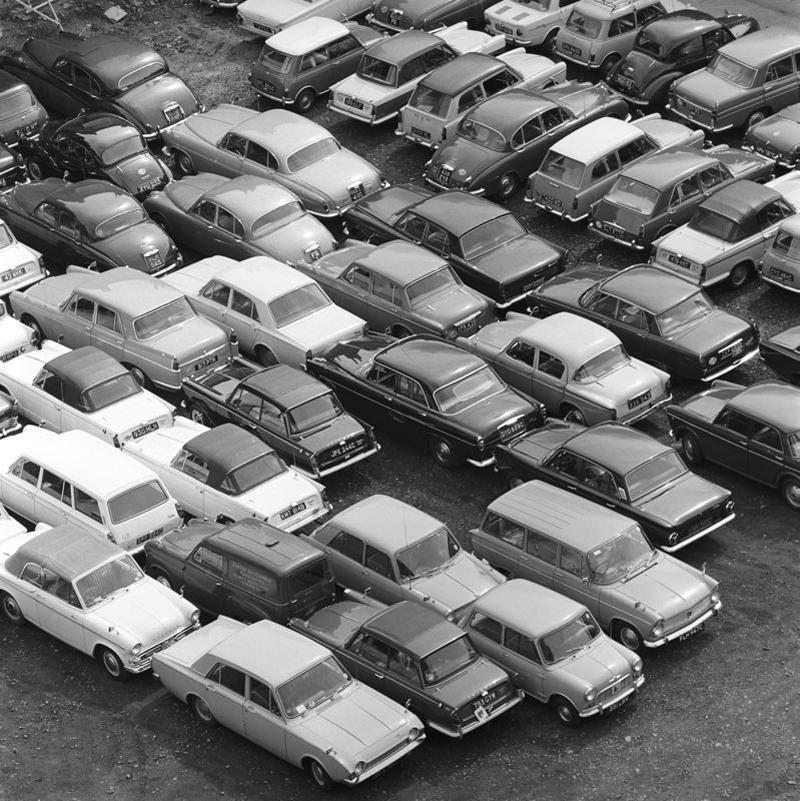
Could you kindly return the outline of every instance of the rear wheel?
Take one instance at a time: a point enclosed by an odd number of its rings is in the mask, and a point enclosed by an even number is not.
[[[600,74],[603,79],[607,78],[620,60],[620,55],[612,54],[605,58],[600,67]]]
[[[197,696],[190,696],[189,701],[189,706],[194,716],[205,726],[212,726],[216,725],[216,721],[207,703],[202,699]]]
[[[704,455],[699,441],[696,435],[689,431],[684,431],[681,436],[681,443],[685,461],[692,467],[700,465],[704,460]]]
[[[569,405],[564,405],[561,410],[562,417],[567,422],[575,423],[586,426],[586,420],[584,414],[576,407]]]
[[[208,427],[212,427],[213,421],[212,416],[207,408],[202,403],[191,403],[189,407],[189,416],[191,420],[201,425]]]
[[[6,592],[0,595],[0,611],[5,620],[15,626],[22,626],[25,622],[25,618],[15,598]]]
[[[580,717],[574,705],[567,699],[561,696],[557,696],[551,701],[551,705],[559,720],[565,725],[571,727],[576,727],[580,721]]]
[[[267,367],[272,366],[278,363],[278,361],[272,351],[268,348],[264,346],[257,346],[255,350],[255,355],[260,365]]]
[[[463,459],[457,455],[452,445],[448,440],[436,437],[430,440],[429,447],[430,452],[435,462],[446,469],[454,469],[462,465]]]
[[[127,367],[134,379],[143,389],[151,389],[151,383],[149,379],[142,369],[136,366],[127,365]]]
[[[21,322],[33,330],[36,342],[39,344],[44,340],[44,333],[41,327],[35,319],[29,315],[23,314],[21,318]]]
[[[149,570],[149,575],[158,582],[169,589],[174,589],[168,575],[163,570],[156,568]]]
[[[794,478],[786,478],[781,485],[781,492],[786,503],[794,510],[800,510],[800,481]]]
[[[541,48],[542,53],[547,56],[554,59],[556,58],[556,40],[558,32],[558,28],[550,32],[542,43]]]
[[[37,159],[33,157],[30,157],[25,160],[25,168],[31,180],[36,181],[43,180],[46,176],[46,171],[43,164]]]
[[[183,175],[191,175],[195,173],[194,167],[190,157],[182,151],[177,151],[175,155],[175,162],[178,172]]]
[[[734,266],[731,271],[728,279],[730,284],[734,288],[740,288],[748,281],[752,273],[751,266],[748,262],[743,262]]]
[[[516,173],[511,172],[504,175],[499,179],[498,188],[496,194],[496,198],[502,201],[507,200],[513,196],[517,190],[519,185],[519,179]]]
[[[412,335],[412,333],[409,329],[402,325],[398,325],[393,327],[391,333],[393,336],[399,339],[405,338]]]
[[[316,94],[314,90],[310,88],[305,88],[298,93],[294,102],[294,110],[300,114],[306,114],[312,107],[316,99]]]
[[[764,121],[769,113],[767,109],[760,109],[750,114],[746,124],[746,128],[752,127]]]

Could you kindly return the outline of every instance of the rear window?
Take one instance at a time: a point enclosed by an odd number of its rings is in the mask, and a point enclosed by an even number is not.
[[[303,208],[299,202],[293,201],[280,206],[262,215],[255,220],[251,227],[252,236],[257,237],[269,230],[273,229],[278,226],[287,224],[302,217],[304,214]]]
[[[96,240],[100,240],[105,239],[145,221],[147,216],[143,209],[141,207],[130,209],[114,216],[97,225],[94,232]]]
[[[477,144],[493,150],[503,152],[506,147],[506,140],[503,134],[488,126],[468,118],[465,118],[458,127],[458,135]]]
[[[426,304],[432,296],[440,293],[452,291],[458,287],[460,283],[452,272],[449,267],[442,267],[434,272],[414,282],[407,287],[407,292],[411,305],[415,307]]]
[[[584,37],[593,39],[598,37],[602,29],[603,24],[602,21],[591,17],[575,8],[571,13],[566,24],[566,28]]]
[[[773,245],[773,250],[778,253],[796,259],[800,259],[800,239],[787,232],[779,232],[775,238]]]
[[[84,391],[81,396],[83,408],[88,411],[97,411],[137,394],[141,393],[143,390],[130,373],[125,373],[107,380]]]
[[[363,78],[391,86],[395,86],[397,75],[397,67],[390,63],[365,54],[362,58],[357,71],[358,76]]]
[[[0,98],[0,118],[6,119],[24,112],[35,106],[35,101],[30,91],[26,87]]]
[[[117,495],[108,502],[108,508],[112,523],[120,523],[142,514],[162,504],[168,500],[168,496],[161,484],[157,481],[153,480]]]
[[[134,331],[138,339],[147,339],[195,317],[195,313],[185,297],[180,297],[154,310],[135,319],[133,323]]]
[[[579,161],[555,152],[550,151],[540,169],[542,173],[571,186],[578,186],[582,178],[585,169],[585,165]]]
[[[259,63],[277,73],[284,74],[289,72],[293,57],[279,51],[273,49],[265,45],[262,50],[259,56]]]
[[[244,465],[237,468],[228,474],[220,485],[221,490],[232,495],[240,495],[253,489],[273,479],[287,470],[286,466],[279,456],[272,451],[259,456]]]
[[[289,589],[290,595],[294,596],[298,595],[311,588],[323,583],[327,583],[330,579],[330,573],[328,568],[327,561],[323,558],[315,564],[296,572],[289,577]]]
[[[696,211],[689,223],[689,228],[727,242],[735,242],[744,237],[745,233],[739,224],[731,219],[714,211],[700,207]]]
[[[165,64],[160,61],[156,61],[142,66],[124,75],[118,82],[118,86],[119,90],[124,91],[130,88],[153,78],[165,72]]]
[[[707,68],[710,73],[742,88],[749,88],[753,86],[757,74],[757,70],[733,59],[721,53],[717,53],[712,61]]]
[[[450,97],[442,92],[429,88],[423,85],[418,85],[413,94],[409,102],[410,106],[422,112],[441,117],[443,117],[449,105]]]
[[[105,166],[110,166],[147,150],[142,138],[138,135],[133,135],[116,143],[105,149],[100,155],[100,159]]]
[[[657,189],[622,175],[616,182],[607,196],[608,201],[647,215],[652,214],[660,195]]]
[[[287,325],[305,317],[329,305],[329,300],[317,284],[309,284],[290,291],[267,305],[277,328]]]
[[[329,137],[313,143],[297,151],[288,157],[287,162],[287,168],[289,172],[296,172],[320,161],[338,152],[341,148],[336,139]]]

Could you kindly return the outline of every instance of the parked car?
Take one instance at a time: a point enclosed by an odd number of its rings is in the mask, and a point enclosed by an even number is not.
[[[800,34],[790,29],[772,26],[724,45],[707,66],[675,81],[670,91],[669,107],[675,114],[704,129],[719,132],[736,127],[749,128],[762,121],[769,115],[800,100],[800,73],[795,66],[800,53]]]
[[[742,148],[752,151],[773,159],[779,165],[791,170],[800,167],[800,103],[795,103],[779,110],[777,112],[747,128],[742,141]]]
[[[303,365],[308,357],[322,354],[333,345],[364,332],[366,325],[362,319],[335,305],[315,281],[293,268],[267,256],[255,256],[238,262],[224,256],[214,256],[198,261],[168,277],[168,284],[183,293],[197,312],[236,334],[240,348],[266,366],[280,362],[296,366]]]
[[[352,675],[385,694],[419,716],[428,727],[446,736],[460,738],[495,719],[519,703],[523,695],[515,690],[507,673],[487,658],[479,655],[463,630],[434,610],[407,600],[379,610],[371,604],[345,600],[319,610],[306,619],[293,618],[289,626],[329,648]]]
[[[698,569],[651,547],[640,526],[625,516],[559,488],[538,480],[516,486],[489,504],[481,525],[469,533],[472,550],[509,577],[528,579],[585,604],[608,634],[632,650],[660,647],[669,642],[685,640],[703,630],[706,623],[722,609],[718,582]]]
[[[183,379],[232,359],[237,350],[225,330],[196,314],[184,296],[165,282],[128,268],[119,268],[100,274],[87,270],[73,270],[62,276],[51,276],[25,292],[14,291],[10,297],[11,306],[23,322],[33,328],[39,339],[55,339],[74,349],[89,344],[97,346],[126,366],[140,385],[146,388],[153,386],[168,392],[180,392]]]
[[[407,104],[400,109],[400,120],[395,133],[414,143],[434,148],[453,136],[460,122],[469,110],[486,99],[515,87],[535,91],[566,81],[566,65],[562,62],[555,63],[544,56],[527,53],[522,47],[495,56],[478,53],[468,53],[441,66],[426,75],[417,85]]]
[[[385,770],[414,749],[426,739],[420,720],[410,711],[351,677],[326,647],[267,619],[247,625],[223,616],[203,628],[203,632],[157,654],[153,660],[153,671],[167,689],[180,700],[188,704],[196,718],[206,727],[220,723],[290,763],[307,770],[319,788],[330,791],[335,784],[356,785]]]
[[[328,93],[332,85],[354,73],[364,50],[385,35],[370,27],[354,23],[345,23],[326,17],[314,16],[295,23],[267,38],[257,59],[252,63],[248,80],[258,95],[285,106],[291,105],[295,111],[302,114],[309,111],[318,97]]]
[[[109,540],[132,553],[141,552],[145,541],[178,527],[181,522],[174,501],[156,474],[116,448],[85,431],[73,430],[57,433],[27,425],[24,430],[15,436],[0,441],[0,499],[12,512],[33,523],[45,523],[52,526],[68,523],[103,541]]]
[[[373,455],[380,449],[372,429],[344,411],[331,389],[302,370],[284,364],[260,369],[243,359],[235,359],[232,364],[223,365],[195,379],[187,379],[183,385],[191,420],[209,427],[225,422],[232,422],[250,430],[276,450],[288,464],[298,471],[316,479],[324,477]]]
[[[548,55],[555,55],[555,40],[558,32],[566,20],[576,0],[502,0],[488,8],[484,13],[487,30],[492,33],[500,33],[504,35],[508,43],[525,47],[535,46]]]
[[[9,394],[3,391],[2,387],[0,387],[0,438],[19,432],[22,428],[19,418],[18,405],[15,399]],[[3,512],[0,512],[0,521],[2,520]],[[0,531],[2,531],[2,524],[0,523]]]
[[[415,333],[428,333],[448,339],[472,333],[495,318],[492,304],[478,292],[465,286],[444,258],[418,245],[394,239],[379,245],[350,240],[341,248],[313,262],[299,262],[294,266],[317,281],[335,303],[366,321],[369,328],[378,331],[387,331],[400,338]]]
[[[490,591],[475,601],[470,611],[460,622],[478,651],[511,673],[517,686],[527,695],[550,706],[560,721],[567,726],[576,726],[585,718],[612,713],[630,701],[645,681],[641,657],[604,635],[592,614],[585,606],[550,589],[521,579],[513,579]]]
[[[699,204],[714,192],[738,179],[746,179],[762,182],[774,176],[774,161],[753,153],[720,145],[705,150],[683,149],[653,155],[625,169],[617,178],[606,195],[591,208],[590,231],[605,239],[638,251],[647,251],[655,240],[668,234],[691,218]]]
[[[186,176],[202,170],[233,178],[243,173],[270,179],[296,194],[309,212],[321,217],[336,217],[345,212],[357,199],[378,189],[383,185],[381,174],[370,162],[342,146],[327,129],[290,111],[277,108],[262,112],[232,104],[223,104],[193,117],[167,131],[164,141],[180,172]]]
[[[371,12],[367,16],[368,22],[376,27],[395,32],[411,29],[432,30],[463,21],[474,28],[483,29],[483,13],[493,0],[373,0]]]
[[[321,485],[289,468],[272,448],[251,432],[229,423],[209,429],[193,421],[178,418],[172,427],[154,431],[146,436],[122,443],[125,452],[159,476],[184,515],[224,523],[254,517],[286,531],[293,532],[326,514],[330,510]]]
[[[344,21],[358,17],[366,13],[371,5],[371,0],[315,0],[311,3],[306,0],[283,0],[279,3],[272,0],[246,0],[238,5],[236,19],[238,27],[257,36],[270,37],[285,29],[292,30],[293,26],[312,17],[324,17]]]
[[[497,571],[462,548],[445,524],[403,501],[383,495],[372,495],[336,514],[308,536],[311,542],[324,551],[337,585],[387,604],[410,601],[426,605],[442,614],[458,612],[504,579]]]
[[[419,335],[399,340],[384,335],[372,334],[336,345],[322,357],[314,357],[307,362],[308,371],[334,388],[346,408],[380,426],[389,427],[405,439],[426,444],[434,461],[442,467],[453,469],[466,462],[479,468],[494,465],[494,448],[516,434],[541,425],[547,415],[541,403],[527,400],[506,385],[482,359],[438,338]]]
[[[102,112],[81,115],[67,122],[51,121],[42,126],[36,139],[23,138],[19,144],[19,151],[23,155],[27,172],[32,180],[37,181],[49,176],[63,177],[75,181],[92,178],[108,181],[141,200],[150,192],[164,187],[171,179],[171,174],[161,160],[152,154],[137,128],[119,115]]]
[[[10,227],[0,218],[0,297],[5,296],[15,289],[22,289],[42,279],[46,275],[42,264],[41,253],[18,241]]]
[[[347,234],[378,243],[398,238],[421,245],[447,260],[464,283],[493,300],[499,309],[506,309],[527,299],[537,286],[563,270],[566,251],[532,233],[517,216],[498,204],[456,190],[435,195],[420,187],[406,184],[388,188],[358,202],[345,216],[345,230]]]
[[[720,47],[742,36],[758,30],[760,26],[756,19],[742,14],[729,14],[716,18],[706,12],[687,8],[657,18],[639,30],[632,51],[617,63],[605,79],[608,85],[623,96],[629,104],[641,108],[666,105],[672,85],[679,78],[707,65]]]
[[[111,679],[123,681],[150,668],[152,656],[169,645],[179,642],[199,626],[199,611],[181,596],[145,575],[132,557],[108,540],[91,535],[67,522],[44,532],[23,533],[3,541],[0,568],[0,610],[7,621],[15,626],[28,621],[65,643],[97,659]]]
[[[702,132],[669,120],[662,119],[659,114],[652,114],[630,122],[610,117],[597,119],[569,134],[552,145],[542,161],[540,168],[529,176],[524,200],[571,222],[583,220],[590,214],[592,206],[604,197],[622,171],[654,154],[687,148],[703,148],[704,136]]]
[[[164,58],[145,44],[120,35],[104,34],[83,38],[74,34],[62,31],[49,38],[27,39],[19,51],[0,58],[0,67],[26,82],[53,117],[73,117],[82,112],[102,111],[120,115],[134,124],[146,139],[154,140],[172,125],[201,109],[202,105],[182,79],[170,71]]]
[[[756,263],[761,280],[771,286],[777,287],[793,293],[800,293],[800,215],[794,215],[781,223],[764,254],[762,260]]]
[[[674,449],[657,441],[640,430],[613,422],[602,423],[589,428],[559,421],[550,421],[538,431],[523,435],[497,449],[498,466],[512,482],[540,479],[618,511],[639,523],[650,541],[670,554],[728,524],[735,517],[733,500],[729,491],[691,472]]]
[[[182,256],[168,235],[150,219],[140,203],[128,193],[108,181],[89,179],[71,183],[57,177],[18,185],[0,196],[0,217],[22,242],[41,253],[46,262],[62,271],[69,265],[89,266],[101,271],[123,266],[156,276],[182,265]]]
[[[526,315],[512,313],[503,321],[490,324],[471,336],[458,338],[455,343],[483,358],[503,380],[522,394],[534,398],[545,405],[549,414],[589,426],[607,420],[615,420],[627,424],[638,422],[672,400],[669,375],[637,359],[631,359],[617,336],[597,323],[567,312],[560,312],[540,320],[533,320]]]
[[[319,257],[335,249],[336,241],[325,226],[305,210],[297,195],[275,182],[253,175],[242,175],[229,179],[209,172],[186,176],[151,194],[143,203],[153,221],[160,225],[179,244],[203,256],[222,255],[239,260],[259,255],[265,255],[287,262]]]
[[[708,287],[726,280],[734,288],[739,288],[755,275],[782,222],[796,215],[800,208],[800,180],[790,174],[763,185],[747,180],[740,180],[721,188],[699,204],[689,222],[656,241],[652,261],[704,287]]]
[[[792,384],[800,386],[800,326],[792,326],[761,342],[760,347],[760,355],[762,360],[774,371],[780,376]]]
[[[48,118],[47,112],[24,81],[4,69],[0,69],[0,105],[3,109],[2,116],[0,120],[0,142],[10,146],[16,145],[21,137],[35,138]]]
[[[455,188],[476,194],[490,196],[505,200],[513,196],[528,174],[538,169],[552,143],[597,118],[611,116],[626,120],[628,116],[628,105],[616,94],[601,85],[571,82],[534,93],[523,89],[512,89],[485,101],[464,116],[453,138],[436,151],[426,165],[424,176],[426,183],[437,189]]]
[[[372,125],[378,125],[398,115],[401,108],[407,103],[420,80],[434,69],[455,59],[462,54],[473,53],[495,54],[504,49],[505,38],[469,29],[463,21],[431,33],[419,30],[408,30],[373,44],[363,53],[355,73],[332,86],[327,106],[335,112]]]
[[[5,301],[0,298],[0,365],[22,354],[36,349],[40,344],[36,332],[31,328],[15,318],[8,312]],[[0,237],[2,234],[2,228],[0,228]]]
[[[0,192],[4,191],[18,183],[23,183],[27,178],[27,174],[22,157],[19,153],[18,148],[13,149],[9,146],[4,145],[0,139]]]

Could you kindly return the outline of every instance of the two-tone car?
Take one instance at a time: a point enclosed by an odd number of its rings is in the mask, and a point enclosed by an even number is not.
[[[774,160],[781,166],[791,170],[800,167],[800,103],[793,103],[747,128],[742,141],[743,149],[751,150]]]
[[[0,297],[5,296],[15,289],[23,289],[45,277],[45,271],[42,261],[41,253],[18,241],[8,224],[0,218]]]
[[[760,343],[759,349],[761,359],[775,372],[787,381],[794,385],[800,386],[800,326],[792,326],[775,334]]]
[[[779,288],[794,294],[800,293],[800,215],[794,215],[780,223],[777,230],[757,267],[761,280],[770,286]]]
[[[370,9],[372,0],[310,0],[246,0],[237,6],[236,23],[242,30],[260,37],[270,37],[284,30],[292,30],[294,26],[312,18],[327,18],[344,21],[364,15]]]
[[[591,425],[606,420],[615,420],[627,424],[638,422],[671,401],[671,382],[668,374],[628,355],[618,337],[602,325],[568,312],[560,312],[539,320],[511,312],[504,321],[492,323],[471,336],[456,338],[456,343],[481,357],[511,386],[521,393],[544,403],[549,414],[579,423]]]
[[[396,32],[412,29],[427,30],[434,30],[463,21],[472,28],[483,29],[483,13],[493,0],[373,0],[371,12],[366,16],[369,23],[380,29]]]
[[[449,342],[430,336],[418,335],[399,340],[384,335],[372,334],[336,345],[323,356],[309,359],[306,368],[313,375],[333,387],[347,409],[381,427],[390,429],[406,440],[427,446],[435,463],[452,470],[466,462],[478,468],[494,465],[494,449],[517,434],[542,425],[546,415],[545,407],[537,401],[527,400],[506,385],[482,359]]]
[[[575,0],[502,0],[488,8],[484,14],[487,30],[492,33],[500,33],[504,35],[508,43],[525,47],[537,47],[549,56],[555,56],[555,41],[557,34],[569,15]]]
[[[22,138],[35,138],[39,133],[40,128],[48,121],[48,114],[25,81],[0,68],[0,106],[3,110],[0,114],[0,142],[12,147]]]

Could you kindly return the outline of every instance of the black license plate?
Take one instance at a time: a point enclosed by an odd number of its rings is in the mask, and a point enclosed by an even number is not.
[[[506,441],[516,434],[524,431],[526,427],[525,420],[521,419],[509,425],[499,429],[499,434],[501,441]]]
[[[132,431],[130,436],[134,439],[137,439],[159,428],[159,421],[153,421]]]
[[[629,91],[633,90],[635,88],[635,84],[633,80],[627,77],[623,76],[617,75],[615,80],[621,87]]]
[[[280,520],[285,520],[306,509],[306,505],[305,501],[300,503],[292,506],[285,510],[280,513]]]
[[[546,194],[542,194],[540,196],[542,201],[552,206],[562,207],[562,201],[556,197]]]
[[[608,222],[602,221],[598,221],[596,224],[599,230],[601,230],[613,236],[622,236],[625,230],[618,226]]]
[[[579,56],[582,54],[582,50],[579,48],[572,45],[568,43],[563,43],[562,47],[565,52],[570,53],[574,55]]]
[[[322,254],[319,246],[315,246],[307,249],[305,252],[307,256],[310,261],[315,261],[321,258]]]
[[[691,269],[692,264],[691,261],[679,255],[670,253],[668,256],[668,260],[669,262],[685,269]]]
[[[792,274],[774,267],[770,267],[770,275],[784,281],[789,282],[794,282],[794,277]]]
[[[627,405],[629,410],[638,407],[651,400],[652,396],[652,391],[648,391],[636,397],[629,400]]]
[[[163,113],[168,123],[173,124],[181,120],[184,116],[182,108],[180,106],[176,105],[164,109]]]
[[[160,253],[156,251],[152,251],[143,254],[148,269],[152,271],[159,269],[164,266],[164,261]]]
[[[0,361],[5,362],[9,361],[10,359],[14,358],[20,354],[20,349],[15,349],[4,354],[0,357]]]
[[[365,109],[364,108],[364,104],[360,101],[355,98],[345,96],[343,99],[344,104],[351,107],[361,110]]]
[[[744,345],[742,340],[739,340],[724,348],[720,349],[719,355],[722,359],[730,356],[736,356],[742,353]]]
[[[135,542],[136,546],[149,540],[161,535],[163,532],[163,527],[155,530],[138,538]]]
[[[37,128],[37,124],[33,123],[16,129],[15,133],[17,137],[29,136],[36,132]]]
[[[330,458],[336,458],[359,449],[362,443],[361,439],[359,438],[341,443],[330,451]]]
[[[8,271],[4,273],[0,276],[0,280],[4,283],[15,279],[22,276],[26,273],[26,268],[23,267]]]
[[[421,138],[428,139],[432,138],[430,132],[424,130],[416,127],[412,126],[410,131],[412,135],[420,137]]]
[[[348,187],[349,196],[352,201],[356,201],[365,196],[365,190],[363,184],[356,184],[358,185]]]
[[[700,108],[684,100],[680,102],[684,111],[690,116],[694,117],[700,112]]]
[[[452,170],[448,168],[439,168],[437,175],[437,181],[444,185],[448,187],[452,174]]]
[[[194,364],[194,370],[198,371],[214,363],[218,360],[218,355],[214,355],[206,358]]]
[[[704,623],[701,623],[685,632],[678,637],[678,641],[683,641],[691,637],[700,632],[704,629]]]
[[[137,188],[137,192],[142,193],[150,191],[156,188],[159,184],[159,179],[153,179],[153,180],[140,184]]]

